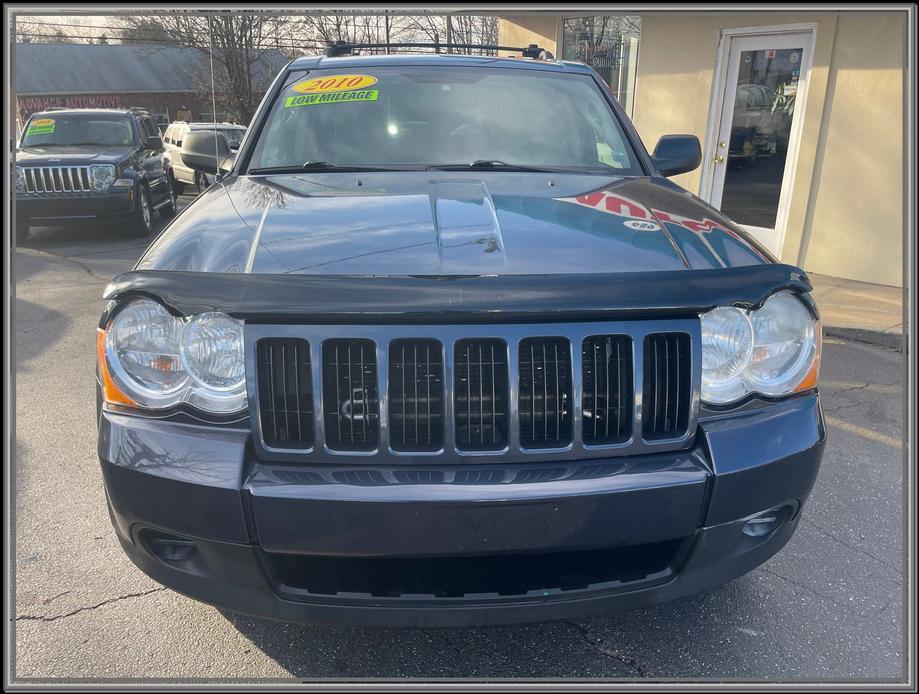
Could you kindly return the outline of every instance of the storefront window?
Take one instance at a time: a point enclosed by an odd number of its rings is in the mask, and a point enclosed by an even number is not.
[[[596,15],[563,19],[563,35],[562,58],[580,61],[592,66],[607,83],[627,113],[631,116],[633,112],[641,17],[630,15]]]

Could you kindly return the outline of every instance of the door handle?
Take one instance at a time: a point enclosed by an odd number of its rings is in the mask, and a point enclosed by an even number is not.
[[[719,164],[724,162],[724,156],[722,155],[716,155],[713,159],[714,164]]]

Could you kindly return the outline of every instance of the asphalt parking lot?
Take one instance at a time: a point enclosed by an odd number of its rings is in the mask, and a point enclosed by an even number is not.
[[[823,401],[830,433],[821,473],[797,534],[782,552],[757,570],[718,589],[679,602],[590,619],[515,627],[466,630],[372,630],[292,625],[228,615],[163,588],[138,571],[123,554],[110,526],[95,449],[94,360],[95,327],[104,304],[100,294],[110,277],[131,267],[146,243],[109,229],[38,229],[14,257],[16,287],[14,335],[16,380],[15,501],[15,676],[20,682],[55,678],[258,679],[372,678],[693,678],[785,680],[898,679],[904,678],[903,462],[900,449],[905,378],[902,354],[878,347],[831,338],[825,339],[822,375]]]

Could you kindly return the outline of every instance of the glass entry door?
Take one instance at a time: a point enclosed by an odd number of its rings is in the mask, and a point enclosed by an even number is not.
[[[793,170],[797,152],[795,129],[801,119],[797,96],[807,77],[804,71],[810,62],[810,33],[787,33],[783,34],[732,37],[728,54],[727,75],[721,96],[721,108],[714,112],[720,115],[713,158],[709,164],[712,168],[709,201],[732,219],[745,227],[775,255],[780,255],[787,205],[789,172]]]

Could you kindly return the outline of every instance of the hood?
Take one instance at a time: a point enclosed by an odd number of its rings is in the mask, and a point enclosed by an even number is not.
[[[134,146],[124,145],[122,146],[43,146],[18,149],[16,155],[16,164],[29,165],[61,165],[116,164],[129,157],[134,150]]]
[[[391,276],[455,276],[650,272],[725,268],[775,262],[742,230],[702,201],[663,178],[619,178],[582,175],[521,173],[412,172],[355,174],[333,173],[230,178],[202,194],[154,242],[135,268],[141,270]]]

